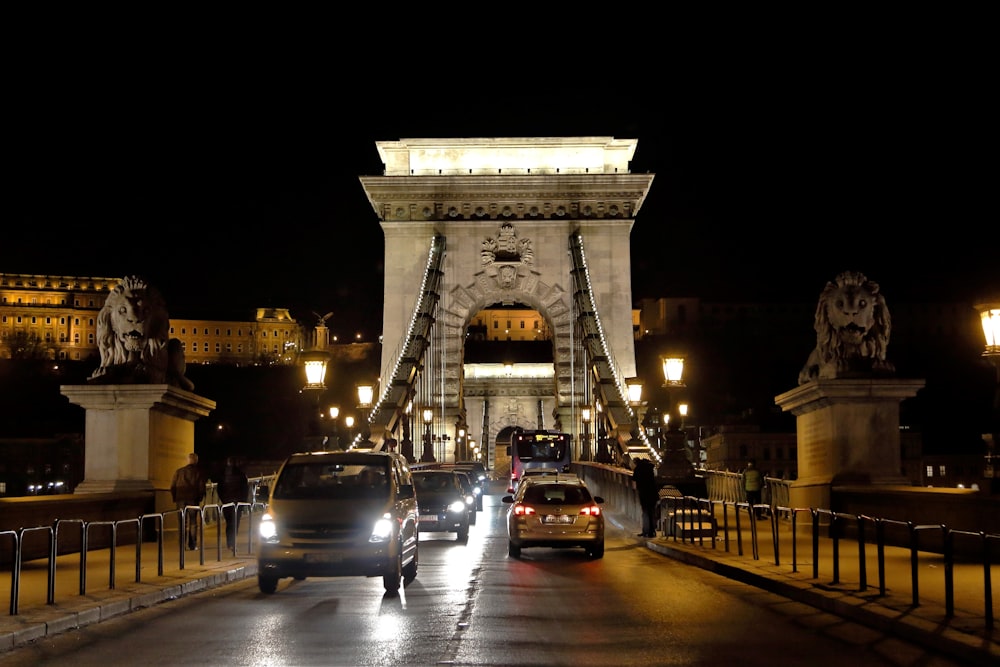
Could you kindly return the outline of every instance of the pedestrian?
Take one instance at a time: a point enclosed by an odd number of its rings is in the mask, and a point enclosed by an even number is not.
[[[659,502],[659,489],[656,480],[655,469],[652,462],[648,459],[641,458],[636,461],[632,476],[639,499],[642,515],[642,532],[637,536],[644,537],[655,537],[658,506]]]
[[[755,462],[752,458],[748,463],[743,475],[743,483],[747,501],[750,506],[750,516],[753,518],[760,518],[759,511],[756,506],[762,503],[763,474],[755,467]]]
[[[172,498],[181,515],[186,519],[187,531],[187,546],[190,551],[197,548],[198,521],[201,510],[193,507],[201,504],[205,495],[205,481],[203,473],[198,464],[199,458],[197,454],[193,452],[188,455],[188,464],[175,471],[170,487]]]
[[[223,506],[222,510],[226,525],[227,548],[232,551],[235,547],[239,528],[241,509],[237,503],[247,503],[249,498],[249,482],[247,476],[239,465],[236,456],[229,456],[226,460],[222,478],[218,486],[218,493],[219,499]]]

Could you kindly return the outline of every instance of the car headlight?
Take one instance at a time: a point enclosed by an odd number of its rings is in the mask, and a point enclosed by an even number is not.
[[[482,491],[482,489],[478,487],[474,487],[473,492],[474,495],[481,495]]]
[[[466,510],[466,503],[463,499],[458,501],[455,501],[448,506],[448,510],[451,512],[456,513],[462,512]]]
[[[385,542],[390,540],[393,533],[394,523],[390,515],[386,514],[375,522],[369,541],[370,542]]]
[[[259,534],[264,541],[272,541],[276,539],[277,533],[276,522],[275,524],[274,517],[269,513],[264,513],[258,526]]]

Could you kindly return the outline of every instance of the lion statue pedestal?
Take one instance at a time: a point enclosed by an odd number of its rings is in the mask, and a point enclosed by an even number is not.
[[[73,493],[96,493],[149,490],[156,491],[156,510],[173,509],[169,489],[174,471],[186,463],[188,453],[194,450],[194,421],[211,413],[217,405],[214,401],[168,385],[135,384],[131,385],[65,385],[60,388],[62,395],[86,410],[85,431],[85,469],[84,480]]]
[[[169,338],[169,317],[162,296],[141,277],[128,275],[110,291],[97,319],[97,339],[101,362],[84,386],[61,386],[61,393],[73,403],[86,409],[85,446],[85,477],[75,494],[154,490],[157,512],[174,508],[169,489],[174,471],[186,464],[188,454],[194,451],[194,421],[209,414],[216,406],[215,402],[192,393],[194,385],[185,375],[186,367],[183,348],[179,340]]]
[[[831,508],[831,486],[835,484],[890,485],[910,485],[903,474],[899,430],[899,403],[913,396],[924,386],[924,380],[894,379],[895,368],[886,358],[891,329],[891,317],[878,283],[857,272],[843,272],[826,285],[819,298],[814,320],[817,343],[799,374],[799,387],[775,397],[776,405],[797,416],[798,479],[790,486],[790,501],[793,507]]]
[[[922,379],[851,379],[815,380],[777,396],[774,401],[784,411],[796,415],[798,478],[790,486],[790,505],[796,507],[831,508],[830,487],[839,484],[890,485],[911,485],[901,471],[901,452],[899,428],[899,408],[901,401],[914,396],[925,384]]]

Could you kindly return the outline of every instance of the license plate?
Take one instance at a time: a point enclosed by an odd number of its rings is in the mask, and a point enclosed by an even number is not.
[[[570,524],[574,523],[575,519],[574,515],[545,515],[542,523],[549,524]]]
[[[342,556],[330,553],[307,553],[304,560],[308,563],[337,563],[342,561]]]

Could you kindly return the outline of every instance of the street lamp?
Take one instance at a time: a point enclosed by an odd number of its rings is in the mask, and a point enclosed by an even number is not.
[[[352,416],[347,416],[344,418],[346,429],[347,427],[349,437],[349,441],[353,441],[353,427],[356,419]]]
[[[466,444],[466,431],[464,427],[458,427],[456,448],[455,452],[456,460],[467,460],[468,456],[465,450]]]
[[[420,460],[422,462],[431,462],[435,461],[433,450],[431,427],[433,422],[433,410],[429,408],[425,408],[422,413],[425,429],[423,447],[423,453]]]
[[[672,389],[685,386],[683,381],[684,357],[676,355],[670,355],[668,356],[661,356],[661,362],[664,378],[664,383],[662,386],[668,390],[667,394],[669,403],[665,416],[668,422],[673,409],[672,398],[670,395]]]
[[[362,424],[362,438],[366,441],[370,441],[369,416],[369,412],[373,401],[374,387],[370,384],[363,383],[357,385],[357,391],[359,402],[359,408],[361,411],[363,423]]]
[[[582,454],[581,459],[584,461],[590,461],[589,425],[591,420],[591,410],[589,406],[581,408],[581,418],[583,430]]]
[[[403,439],[401,445],[401,452],[409,464],[415,462],[413,451],[413,441],[411,435],[411,421],[413,409],[413,404],[412,400],[407,400],[403,422]]]
[[[663,455],[657,470],[657,477],[675,485],[689,481],[694,476],[694,468],[687,452],[686,437],[683,432],[683,420],[687,413],[687,403],[677,405],[680,416],[680,428],[668,428],[673,407],[669,392],[678,387],[684,387],[683,377],[684,357],[676,356],[661,356],[662,367],[664,375],[664,386],[667,390],[670,406],[663,416]]]
[[[339,406],[329,406],[329,415],[332,422],[333,447],[339,450],[340,446],[339,442],[338,423],[339,413],[340,411]]]
[[[994,366],[996,373],[995,392],[990,423],[991,432],[983,435],[987,443],[987,449],[984,476],[990,478],[990,493],[995,494],[1000,494],[1000,454],[996,451],[1000,443],[1000,300],[977,304],[976,309],[980,314],[985,341],[985,347],[982,356]]]

